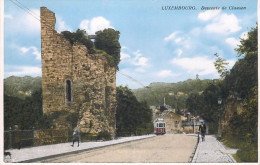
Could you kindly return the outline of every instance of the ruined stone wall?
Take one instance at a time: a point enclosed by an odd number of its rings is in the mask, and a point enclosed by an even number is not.
[[[43,102],[43,109],[44,113],[49,114],[59,111],[69,112],[66,114],[77,114],[78,118],[78,126],[82,132],[97,133],[103,131],[109,131],[113,136],[115,132],[115,120],[116,98],[116,69],[109,65],[105,57],[97,54],[90,54],[84,45],[72,45],[60,34],[54,30],[56,21],[54,13],[44,7],[41,7],[41,32],[42,54],[42,80]],[[68,116],[56,120],[57,126],[68,125],[66,119],[70,117]]]
[[[230,96],[226,99],[226,102],[224,108],[224,113],[222,117],[221,124],[223,130],[227,125],[228,125],[230,120],[234,115],[235,113],[240,114],[242,111],[244,107],[243,108],[244,104],[243,101],[239,98],[234,97]]]

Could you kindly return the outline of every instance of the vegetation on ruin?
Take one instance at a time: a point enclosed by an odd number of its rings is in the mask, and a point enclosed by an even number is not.
[[[89,39],[87,34],[85,30],[76,29],[78,30],[76,32],[64,31],[60,33],[65,37],[63,38],[65,38],[69,41],[71,45],[75,44],[80,43],[86,46],[90,54],[91,53],[95,53],[94,46],[93,42]]]
[[[184,108],[188,109],[193,115],[199,115],[206,120],[209,124],[210,133],[216,133],[218,125],[218,112],[219,106],[217,102],[219,96],[221,96],[225,105],[228,97],[232,95],[237,99],[241,99],[244,103],[243,112],[236,114],[235,113],[223,131],[223,136],[221,140],[227,145],[239,149],[235,156],[243,162],[257,162],[258,148],[258,83],[258,60],[257,37],[258,25],[248,33],[248,39],[241,39],[241,45],[236,49],[240,58],[229,72],[226,72],[222,80],[199,80],[198,75],[196,80],[189,80],[177,83],[152,83],[146,88],[134,90],[134,94],[128,87],[117,87],[117,100],[118,104],[116,116],[117,136],[123,136],[144,134],[152,132],[152,112],[147,105],[155,105],[163,103],[163,98],[166,97],[166,103],[177,109]],[[5,130],[15,125],[19,125],[21,129],[37,129],[51,126],[51,119],[42,114],[42,103],[41,78],[32,78],[27,76],[23,78],[13,76],[4,80],[4,126]],[[106,132],[96,135],[100,138],[107,137]],[[75,122],[74,118],[70,118],[71,122]],[[182,91],[182,95],[177,93]],[[96,137],[91,138],[96,139]]]
[[[147,104],[148,103],[142,102],[138,102],[138,101],[131,90],[127,87],[124,87],[121,86],[117,87],[117,100],[116,121],[116,131],[117,136],[123,136],[150,134],[153,130],[152,111]]]
[[[115,30],[111,28],[110,28],[99,31],[96,32],[95,47],[98,50],[102,50],[106,52],[108,54],[113,58],[111,65],[117,68],[118,70],[118,65],[120,61],[120,51],[121,47],[119,42],[120,32]]]
[[[89,52],[89,53],[93,54],[95,53],[100,54],[106,57],[110,65],[117,68],[118,70],[118,65],[120,61],[120,51],[121,47],[119,42],[120,32],[110,28],[101,31],[97,31],[96,34],[95,42],[92,42],[85,30],[80,30],[79,28],[76,32],[64,31],[60,33],[69,41],[71,45],[78,43],[80,43],[86,46]]]

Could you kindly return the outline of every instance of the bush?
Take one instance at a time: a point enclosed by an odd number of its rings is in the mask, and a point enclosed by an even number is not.
[[[101,131],[103,132],[99,132],[96,138],[96,140],[111,140],[112,138],[111,134],[107,131]]]
[[[90,133],[81,133],[81,140],[82,142],[87,141],[91,141],[96,140],[96,136],[98,135],[94,135]]]
[[[258,162],[258,153],[257,144],[255,144],[243,143],[243,144],[239,150],[237,151],[236,156],[243,162]]]

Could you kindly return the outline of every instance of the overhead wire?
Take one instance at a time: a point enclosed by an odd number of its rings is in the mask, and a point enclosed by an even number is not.
[[[117,71],[118,73],[128,78],[137,83],[143,87],[145,88],[149,88],[150,87],[146,86],[137,80],[130,76],[126,74],[119,71]]]
[[[11,2],[21,9],[25,11],[27,13],[33,17],[41,23],[45,23],[45,25],[46,25],[52,30],[56,31],[51,25],[47,23],[47,21],[43,18],[42,18],[35,13],[33,11],[17,0],[8,0]],[[135,82],[141,86],[145,88],[151,88],[147,86],[146,86],[139,81],[128,75],[119,71],[116,71],[120,74]],[[41,22],[41,19],[45,20],[43,21],[45,22]]]
[[[17,2],[14,2],[14,0],[9,0],[10,1],[18,7],[23,10],[27,13],[33,17],[41,23],[45,24],[49,29],[56,32],[55,28],[54,28],[49,24],[47,23],[46,19],[42,18],[38,15],[32,11],[27,7],[17,0],[15,0]],[[45,21],[41,22],[41,19]]]
[[[8,0],[10,1],[17,6],[32,16],[39,21],[40,21],[40,18],[36,18],[39,16],[36,17],[35,15],[37,15],[29,9],[18,1],[19,0],[14,0],[18,3],[16,3],[12,0]]]

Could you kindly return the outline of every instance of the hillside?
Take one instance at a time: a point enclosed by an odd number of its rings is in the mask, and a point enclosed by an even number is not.
[[[8,96],[19,97],[20,99],[24,99],[27,97],[32,95],[35,91],[39,91],[41,89],[42,85],[42,78],[40,77],[32,77],[28,76],[22,77],[12,76],[5,79],[4,80],[4,94]]]
[[[169,83],[159,82],[151,83],[148,87],[144,88],[134,89],[133,91],[139,101],[145,101],[150,105],[154,105],[163,104],[164,98],[165,98],[166,103],[174,108],[180,109],[184,109],[185,107],[185,101],[189,94],[194,93],[201,93],[208,85],[208,84],[213,81],[209,79],[202,80],[198,79],[188,79],[188,80],[180,82],[174,83]]]
[[[190,79],[181,82],[173,83],[155,82],[150,84],[148,87],[144,88],[134,89],[132,90],[135,95],[139,101],[146,101],[150,105],[155,105],[162,104],[165,97],[166,103],[174,108],[182,109],[186,108],[185,105],[185,101],[189,94],[194,93],[199,93],[203,91],[208,85],[212,80],[207,79],[203,80],[197,79]],[[32,77],[28,76],[22,77],[11,76],[4,80],[4,94],[8,96],[17,97],[21,99],[25,99],[27,97],[32,95],[36,91],[40,91],[42,84],[41,85],[42,77]]]

